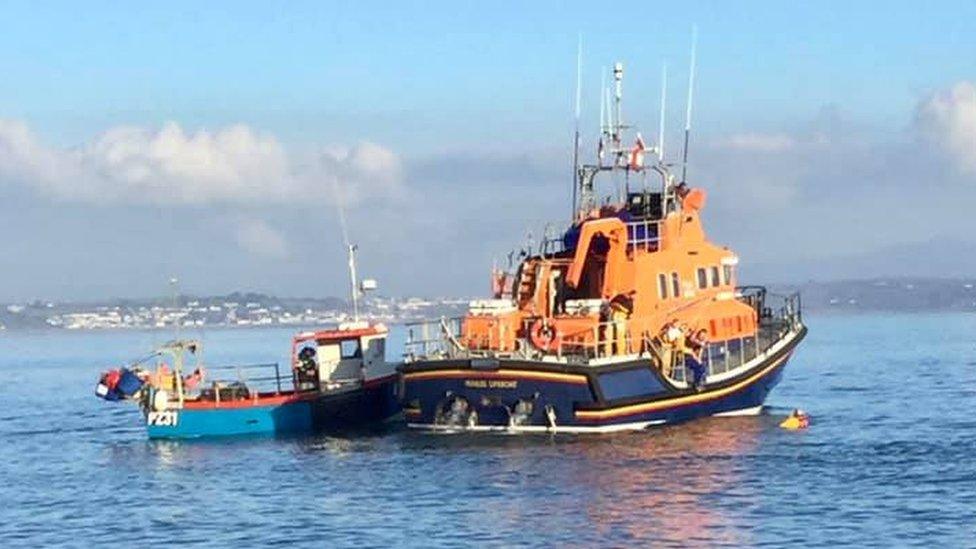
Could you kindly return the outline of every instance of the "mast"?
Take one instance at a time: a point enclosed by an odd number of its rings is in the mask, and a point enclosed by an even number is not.
[[[577,70],[575,104],[575,121],[574,138],[573,161],[573,182],[572,197],[571,222],[575,221],[577,202],[577,191],[579,184],[579,169],[580,127],[581,93],[582,51],[582,35],[580,34],[578,38],[577,59]]]
[[[614,141],[618,148],[621,140],[621,132],[623,127],[621,110],[622,96],[623,63],[617,61],[614,65],[613,74],[615,85],[614,94],[615,116]]]
[[[348,256],[348,263],[351,285],[351,295],[353,304],[354,322],[359,322],[359,311],[358,306],[359,290],[356,271],[355,254],[358,247],[350,242],[348,230],[346,221],[342,194],[337,180],[333,178],[333,189],[335,194],[338,219],[344,244],[347,250]]]
[[[180,337],[180,320],[177,314],[179,308],[178,304],[179,282],[177,277],[171,277],[169,281],[172,288],[172,292],[174,315],[174,340],[178,341]]]
[[[358,304],[359,290],[357,280],[355,257],[355,253],[357,249],[357,245],[347,243],[348,255],[348,262],[351,284],[351,292],[354,315],[354,322],[359,322],[359,313]]]
[[[659,163],[663,163],[664,153],[665,124],[666,106],[667,76],[667,67],[666,63],[662,63],[662,74],[661,97],[659,129],[658,144],[658,155]]]
[[[686,180],[689,139],[690,133],[695,69],[696,61],[697,29],[697,25],[692,26],[692,39],[687,104],[683,157],[682,166],[682,176],[681,181],[683,184]]]

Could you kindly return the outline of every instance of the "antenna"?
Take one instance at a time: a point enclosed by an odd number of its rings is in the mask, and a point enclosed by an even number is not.
[[[355,257],[355,253],[357,249],[356,245],[347,244],[348,252],[348,264],[350,273],[351,285],[351,291],[354,313],[354,322],[359,322],[359,313],[358,304],[359,290],[357,280]]]
[[[693,25],[692,30],[692,39],[688,91],[684,145],[681,183],[686,181],[687,166],[689,139],[691,124],[692,107],[696,58],[697,32],[697,25]]]
[[[180,337],[180,319],[178,315],[179,305],[178,307],[179,282],[177,277],[171,277],[169,281],[173,292],[174,326],[174,340],[178,341]]]
[[[603,91],[603,99],[606,105],[607,115],[607,125],[606,132],[607,140],[606,147],[615,147],[615,139],[613,135],[613,131],[614,125],[612,107],[611,109],[610,91],[609,87],[605,87]],[[611,155],[615,154],[614,150],[611,148]],[[616,160],[612,163],[615,164]]]
[[[577,190],[579,182],[579,159],[580,137],[581,86],[582,70],[582,34],[580,33],[578,37],[577,60],[577,70],[575,104],[575,124],[574,139],[573,162],[573,179],[571,221],[575,221],[577,197]]]
[[[604,96],[605,92],[605,67],[601,69],[600,103],[600,128],[601,138],[605,131],[605,121],[606,117],[605,112],[605,100]]]
[[[666,103],[667,79],[667,64],[662,62],[662,77],[661,94],[660,117],[658,143],[658,158],[660,163],[663,163],[664,151],[665,125]]]
[[[616,121],[614,133],[615,137],[615,141],[619,143],[623,126],[621,109],[622,97],[623,64],[617,61],[614,65],[613,74],[615,85],[614,95],[616,108],[615,117]]]
[[[357,246],[350,243],[344,210],[341,191],[337,179],[333,178],[333,183],[339,222],[343,241],[348,253],[348,265],[350,273],[351,285],[351,294],[353,305],[354,319],[355,323],[359,321],[358,299],[359,295],[359,290],[356,273],[355,254]]]

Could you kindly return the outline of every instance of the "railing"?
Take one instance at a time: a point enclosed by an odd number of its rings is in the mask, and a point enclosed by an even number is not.
[[[460,342],[463,317],[457,317],[436,319],[406,323],[407,339],[404,345],[404,359],[408,362],[421,358],[452,358],[458,356],[465,350]]]
[[[278,393],[293,390],[294,386],[294,378],[290,371],[283,377],[278,363],[262,363],[264,364],[235,365],[208,367],[204,368],[204,378],[199,388],[202,397],[217,400],[226,400],[230,394],[232,398],[252,396],[258,393]],[[229,372],[236,373],[236,376],[224,375]],[[188,371],[183,373],[188,376]]]
[[[761,287],[737,288],[737,297],[757,309],[759,324],[755,334],[707,344],[703,347],[702,358],[709,376],[723,374],[744,365],[765,353],[790,332],[799,329],[802,324],[800,297],[798,293],[787,295],[771,294]],[[686,370],[681,352],[674,352],[671,358],[671,379],[678,381],[686,381]]]
[[[456,358],[506,354],[532,358],[555,354],[558,359],[583,361],[650,352],[658,357],[666,374],[676,381],[685,381],[684,355],[679,351],[665,348],[657,338],[648,335],[632,336],[631,320],[604,321],[579,332],[562,334],[559,341],[546,351],[538,348],[527,338],[538,318],[524,319],[520,330],[522,337],[516,337],[514,349],[499,352],[502,334],[489,329],[479,342],[465,341],[462,336],[463,317],[406,323],[407,331],[404,356],[407,363],[418,359],[441,358]],[[722,374],[740,367],[766,352],[790,332],[798,329],[802,325],[800,294],[783,295],[773,294],[760,287],[737,288],[737,298],[756,309],[759,323],[755,334],[706,344],[703,350],[703,361],[708,369],[708,375]]]
[[[591,328],[579,332],[563,335],[556,352],[558,357],[575,358],[589,360],[605,358],[613,356],[634,354],[640,351],[639,346],[635,347],[632,339],[629,320],[613,320],[598,323]]]
[[[557,237],[547,237],[542,240],[540,246],[540,254],[544,257],[560,253],[566,251],[565,241],[561,235]]]

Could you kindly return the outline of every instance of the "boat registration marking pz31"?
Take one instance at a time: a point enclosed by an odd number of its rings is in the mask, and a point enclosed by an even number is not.
[[[167,410],[169,411],[153,411],[148,413],[146,421],[148,426],[174,426],[178,425],[179,415],[177,411]]]

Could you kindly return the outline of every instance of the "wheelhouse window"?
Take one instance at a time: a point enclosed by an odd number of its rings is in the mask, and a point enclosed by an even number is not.
[[[672,272],[671,277],[672,275],[672,296],[677,298],[681,296],[680,285],[680,279],[677,272]]]
[[[359,339],[354,340],[346,340],[341,342],[341,359],[362,358],[362,353]]]
[[[710,268],[711,274],[711,286],[715,287],[719,286],[720,282],[719,275],[719,270],[717,266],[713,266]]]
[[[708,287],[707,273],[705,268],[697,268],[697,280],[699,289],[704,289]]]
[[[668,281],[666,275],[662,273],[658,274],[659,294],[661,299],[668,299]]]

